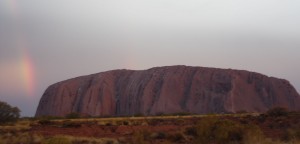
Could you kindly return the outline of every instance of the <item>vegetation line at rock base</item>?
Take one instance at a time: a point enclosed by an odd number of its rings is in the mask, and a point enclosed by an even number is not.
[[[186,143],[191,144],[237,144],[252,144],[256,143],[265,144],[279,144],[288,143],[295,144],[300,143],[300,112],[290,112],[283,108],[274,108],[263,114],[249,114],[245,113],[241,114],[211,115],[162,116],[150,117],[131,117],[109,118],[90,118],[68,119],[64,118],[56,119],[48,118],[32,119],[24,118],[14,123],[8,123],[0,126],[0,144],[18,144],[22,143],[35,144],[62,143],[60,144],[79,144],[83,143],[92,144],[178,144]]]

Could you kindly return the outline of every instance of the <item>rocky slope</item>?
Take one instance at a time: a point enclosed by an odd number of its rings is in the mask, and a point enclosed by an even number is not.
[[[35,116],[49,115],[56,116],[64,116],[72,112],[80,113],[93,116],[114,116],[139,114],[152,115],[160,113],[172,113],[185,112],[202,114],[211,113],[222,113],[243,111],[254,112],[264,112],[270,108],[278,106],[285,107],[291,110],[300,110],[300,97],[294,88],[288,81],[252,72],[237,70],[197,67],[179,66],[169,66],[165,67],[160,67],[137,71],[131,70],[114,70],[75,78],[57,83],[52,85],[46,90],[41,99]]]

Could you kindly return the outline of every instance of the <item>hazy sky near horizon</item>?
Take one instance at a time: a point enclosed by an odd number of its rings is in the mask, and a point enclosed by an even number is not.
[[[115,69],[145,69],[157,66],[176,65],[184,65],[240,69],[252,71],[289,80],[299,92],[300,88],[299,66],[300,58],[300,1],[292,0],[46,0],[0,0],[0,99],[20,108],[23,116],[33,116],[40,98],[47,87],[56,82],[75,77]]]

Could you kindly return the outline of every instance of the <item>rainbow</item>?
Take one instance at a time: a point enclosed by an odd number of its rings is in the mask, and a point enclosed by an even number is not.
[[[30,55],[28,51],[28,46],[27,42],[26,37],[21,28],[19,27],[16,28],[20,31],[15,32],[15,48],[19,50],[20,54],[19,53],[19,58],[17,64],[18,70],[17,75],[19,83],[23,90],[25,90],[28,96],[33,96],[35,91],[35,82],[36,84],[35,75],[35,69],[34,64]],[[4,0],[4,4],[6,9],[10,15],[11,17],[15,18],[17,23],[19,22],[20,18],[20,14],[21,14],[19,10],[18,1],[16,0]]]
[[[35,70],[34,65],[31,58],[28,53],[24,53],[21,59],[20,68],[20,73],[22,80],[24,88],[26,89],[27,95],[32,96],[34,95],[35,89]]]

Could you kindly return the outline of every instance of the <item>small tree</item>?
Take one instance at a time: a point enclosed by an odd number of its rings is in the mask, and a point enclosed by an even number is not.
[[[10,106],[10,105],[5,102],[0,101],[0,124],[6,123],[9,122],[15,122],[19,119],[20,115],[20,111],[19,108]]]

